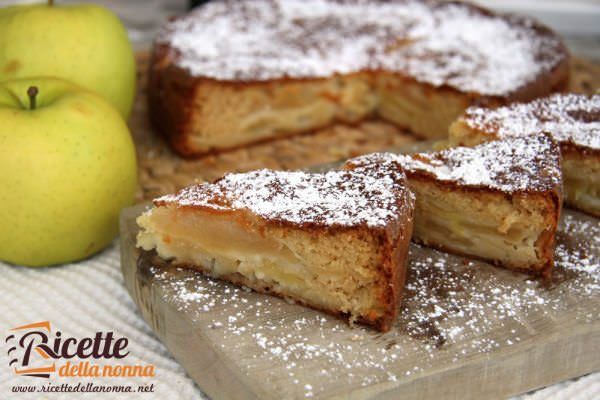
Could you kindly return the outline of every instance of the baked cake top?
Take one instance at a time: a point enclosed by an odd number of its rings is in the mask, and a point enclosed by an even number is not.
[[[570,144],[581,147],[600,151],[600,95],[587,96],[574,94],[558,94],[526,103],[515,103],[511,105],[492,109],[477,107],[468,108],[461,120],[470,128],[502,138],[535,134],[542,132],[548,132],[554,139],[562,144]]]
[[[474,147],[457,147],[438,152],[407,155],[399,155],[388,153],[377,153],[356,158],[348,161],[350,168],[371,163],[381,163],[387,160],[394,160],[399,163],[409,176],[419,175],[465,187],[493,189],[504,192],[543,192],[555,190],[560,187],[562,180],[560,165],[560,148],[548,135],[535,135],[506,140],[493,141]]]
[[[521,17],[496,15],[473,5],[461,3],[441,3],[436,1],[394,0],[385,2],[376,0],[272,0],[238,1],[225,0],[207,3],[188,14],[165,24],[157,38],[157,44],[164,44],[174,50],[175,63],[194,76],[229,81],[261,81],[282,78],[315,78],[367,70],[384,70],[397,72],[437,87],[446,85],[462,91],[492,96],[507,96],[528,85],[566,61],[568,56],[562,42],[550,31],[530,19]]]
[[[380,228],[411,215],[414,204],[414,197],[407,187],[405,173],[396,165],[394,168],[388,167],[351,171],[332,171],[324,173],[288,172],[263,169],[246,173],[228,174],[213,183],[198,184],[183,189],[176,194],[164,196],[155,200],[154,204],[158,206],[175,204],[180,207],[197,207],[223,211],[245,209],[265,219],[299,226],[346,227],[367,226],[371,228]]]

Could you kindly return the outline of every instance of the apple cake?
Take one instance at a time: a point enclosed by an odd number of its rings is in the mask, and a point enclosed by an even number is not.
[[[393,162],[401,165],[408,178],[409,185],[416,197],[414,238],[417,242],[446,251],[482,259],[504,267],[529,273],[533,275],[549,276],[552,270],[555,236],[562,202],[561,187],[560,148],[549,136],[541,135],[487,143],[472,148],[460,147],[433,153],[421,153],[410,155],[398,155],[387,153],[377,153],[352,159],[346,163],[345,168],[349,169]]]
[[[548,132],[561,146],[565,203],[570,206],[581,210],[595,216],[600,216],[600,95],[589,96],[573,94],[557,94],[527,103],[517,103],[492,110],[484,107],[471,107],[456,121],[450,126],[450,144],[455,145],[472,145],[487,141]]]
[[[160,30],[154,44],[149,76],[148,94],[150,113],[153,123],[168,139],[178,154],[194,156],[278,137],[312,131],[336,123],[354,124],[368,118],[380,118],[428,139],[446,137],[448,126],[469,106],[475,104],[501,105],[511,101],[530,100],[565,88],[568,82],[568,52],[559,38],[547,28],[529,18],[496,14],[468,3],[407,0],[378,1],[374,0],[275,0],[237,1],[226,0],[204,4],[186,15],[171,20]]]
[[[352,171],[333,171],[325,173],[287,172],[260,170],[242,174],[229,174],[214,183],[198,184],[155,200],[154,207],[139,217],[137,221],[141,229],[136,244],[145,251],[155,250],[160,257],[175,264],[197,269],[210,276],[298,302],[311,307],[371,325],[382,331],[389,329],[396,315],[405,280],[407,252],[412,233],[414,197],[407,186],[405,175],[397,165],[392,169],[386,167]]]

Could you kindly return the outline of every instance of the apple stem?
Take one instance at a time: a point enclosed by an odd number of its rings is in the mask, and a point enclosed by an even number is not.
[[[30,105],[30,110],[35,110],[36,106],[36,97],[38,93],[39,92],[37,87],[36,86],[32,86],[28,88],[27,93],[29,97]]]
[[[53,6],[54,1],[52,0],[48,0],[48,6],[51,6],[49,7]]]

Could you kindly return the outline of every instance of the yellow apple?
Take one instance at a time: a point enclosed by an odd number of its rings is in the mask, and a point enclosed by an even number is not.
[[[137,180],[136,155],[131,136],[125,123],[115,108],[97,94],[63,80],[55,78],[34,78],[2,82],[0,89],[0,260],[28,266],[41,266],[63,263],[85,258],[107,246],[117,234],[119,210],[133,202]]]
[[[48,76],[63,78],[96,92],[112,103],[124,118],[128,117],[131,110],[135,93],[136,73],[133,51],[125,29],[119,19],[111,12],[102,6],[90,4],[74,5],[44,4],[20,5],[0,8],[0,82],[18,78]]]

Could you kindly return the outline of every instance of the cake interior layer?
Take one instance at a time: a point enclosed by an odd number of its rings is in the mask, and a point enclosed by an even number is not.
[[[553,248],[547,255],[548,242],[553,247],[552,238],[554,234],[552,218],[553,212],[553,201],[536,196],[526,196],[516,195],[511,198],[499,193],[481,192],[470,193],[448,188],[438,183],[409,177],[409,184],[416,196],[416,203],[414,237],[418,242],[442,249],[495,262],[510,269],[537,271],[547,267],[552,255]]]
[[[295,80],[234,85],[210,81],[202,82],[196,87],[193,106],[196,111],[186,131],[188,145],[200,152],[213,149],[228,148],[269,138],[306,132],[325,127],[337,122],[353,124],[372,116],[378,116],[399,126],[406,127],[426,138],[446,138],[448,125],[468,106],[468,98],[450,90],[435,90],[427,86],[393,74],[378,74],[358,73],[356,74],[323,79],[300,81]]]
[[[564,194],[566,204],[595,216],[600,217],[600,154],[579,154],[573,151],[563,151],[562,163],[563,171]]]
[[[268,225],[258,219],[239,212],[216,213],[211,211],[164,206],[156,208],[138,218],[138,223],[143,229],[138,236],[138,245],[146,250],[155,249],[162,258],[180,264],[197,268],[210,276],[244,284],[254,289],[292,299],[313,307],[336,313],[347,313],[354,319],[361,317],[368,321],[374,321],[385,314],[387,307],[381,302],[389,285],[381,274],[382,254],[376,238],[365,231],[322,232],[318,234],[296,229]]]
[[[446,139],[448,127],[469,105],[469,98],[449,89],[436,89],[399,76],[394,74],[380,74],[376,81],[376,93],[378,101],[377,108],[377,116],[398,126],[407,128],[416,134],[426,139]]]
[[[493,140],[497,140],[497,136],[493,133],[487,133],[472,129],[460,118],[449,124],[448,135],[448,147],[466,146],[471,147]]]
[[[582,150],[573,149],[570,145],[561,146],[562,154],[563,190],[565,203],[569,206],[586,212],[595,216],[600,216],[600,155]],[[492,133],[480,132],[470,128],[463,121],[459,120],[451,125],[449,133],[449,146],[473,146],[498,138]]]

